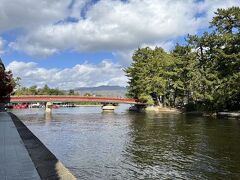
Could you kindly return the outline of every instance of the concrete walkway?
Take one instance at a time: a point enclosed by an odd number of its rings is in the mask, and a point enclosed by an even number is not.
[[[0,112],[0,179],[7,180],[40,180],[39,174],[38,173],[31,159],[15,126],[10,116],[5,112]]]

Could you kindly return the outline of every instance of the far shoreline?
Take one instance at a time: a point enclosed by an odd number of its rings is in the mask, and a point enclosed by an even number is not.
[[[98,107],[103,105],[76,105],[73,107]]]
[[[152,113],[150,112],[159,113],[168,113],[177,114],[192,115],[210,117],[216,117],[223,118],[221,117],[231,118],[235,118],[240,119],[240,111],[222,111],[214,112],[196,111],[188,111],[180,109],[170,107],[154,106],[148,106],[142,109],[135,106],[135,109],[134,106],[128,110],[132,111],[141,112]]]

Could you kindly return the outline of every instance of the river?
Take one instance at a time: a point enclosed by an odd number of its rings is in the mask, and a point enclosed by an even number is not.
[[[118,107],[114,113],[102,113],[100,107],[91,107],[61,108],[53,110],[52,116],[45,116],[43,109],[12,110],[29,128],[63,163],[78,179],[187,179],[240,179],[240,120],[234,119],[216,119],[201,117],[172,114],[160,114],[152,113],[146,114],[142,113],[128,112],[128,106],[124,105]]]

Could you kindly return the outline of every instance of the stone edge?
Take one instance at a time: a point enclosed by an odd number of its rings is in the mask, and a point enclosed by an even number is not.
[[[27,127],[15,114],[8,112],[8,113],[13,121],[14,124],[31,158],[42,180],[48,179],[71,180],[76,180],[76,177],[64,166],[48,148],[30,131]]]

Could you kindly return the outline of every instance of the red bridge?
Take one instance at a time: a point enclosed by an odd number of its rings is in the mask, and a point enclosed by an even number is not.
[[[111,104],[120,104],[118,103],[125,104],[143,104],[141,101],[132,99],[125,98],[121,98],[103,97],[93,97],[69,96],[52,96],[48,95],[50,96],[11,96],[10,98],[10,102],[15,103],[26,102],[24,103],[41,102],[96,102],[104,104],[110,103]]]
[[[14,96],[10,97],[10,102],[13,103],[29,103],[44,102],[45,104],[45,110],[46,112],[50,112],[52,111],[52,107],[54,102],[66,102],[66,103],[70,102],[74,103],[75,102],[95,102],[103,104],[102,109],[105,111],[112,111],[114,110],[116,105],[121,103],[122,104],[137,104],[141,106],[145,104],[141,102],[142,101],[132,99],[124,98],[101,97],[90,97],[72,96]]]

